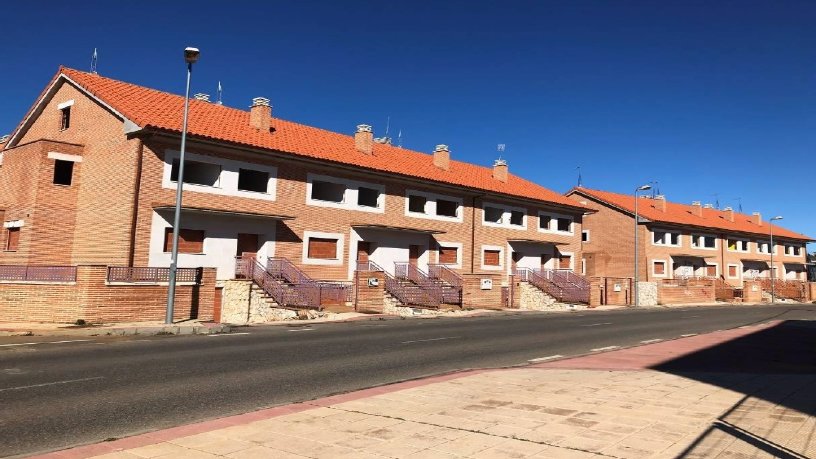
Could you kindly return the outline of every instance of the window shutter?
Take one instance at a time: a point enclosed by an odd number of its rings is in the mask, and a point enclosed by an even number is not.
[[[458,247],[445,247],[439,246],[439,264],[456,264],[458,257]]]
[[[338,240],[329,238],[310,238],[308,241],[307,256],[308,258],[317,259],[337,259],[337,248]]]
[[[500,266],[500,250],[485,250],[483,256],[483,264],[486,266]]]

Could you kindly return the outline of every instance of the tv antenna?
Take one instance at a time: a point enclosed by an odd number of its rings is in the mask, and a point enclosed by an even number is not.
[[[222,86],[220,80],[218,81],[217,90],[217,99],[216,104],[221,105],[223,105],[222,99],[222,95],[223,91],[222,90]]]
[[[502,153],[504,153],[507,145],[502,143],[497,145],[497,151],[499,154],[499,158],[501,161],[502,157]]]
[[[582,181],[581,166],[578,166],[576,167],[578,176],[577,179],[577,185],[578,187],[582,187],[583,185]]]
[[[742,203],[741,201],[741,197],[735,197],[737,198],[733,198],[737,201],[738,206],[738,210],[741,214],[743,211]]]
[[[715,199],[715,208],[719,210],[720,209],[719,194],[717,193],[713,193],[712,195]]]
[[[400,129],[398,133],[398,147],[401,148],[402,148],[402,130]]]
[[[98,58],[97,48],[94,48],[94,50],[92,56],[90,67],[90,72],[93,74],[97,74],[97,70]]]

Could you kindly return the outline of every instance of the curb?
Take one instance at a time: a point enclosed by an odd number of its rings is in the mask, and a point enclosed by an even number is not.
[[[163,335],[205,335],[225,333],[230,333],[231,327],[227,324],[200,324],[196,325],[141,326],[123,327],[95,328],[91,327],[78,329],[54,329],[40,330],[34,329],[0,330],[0,337],[7,336],[127,336],[140,335],[144,336]]]

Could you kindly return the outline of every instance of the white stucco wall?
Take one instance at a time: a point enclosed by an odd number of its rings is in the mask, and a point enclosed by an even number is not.
[[[259,249],[258,254],[259,261],[265,262],[266,257],[274,255],[274,248],[276,220],[222,215],[211,215],[183,212],[181,218],[181,227],[187,229],[205,230],[205,236],[202,254],[179,254],[178,267],[213,267],[217,269],[217,280],[231,279],[235,277],[235,262],[237,247],[237,233],[258,234]],[[150,239],[149,267],[169,267],[171,254],[164,251],[165,228],[172,227],[173,211],[153,211]]]
[[[417,245],[422,247],[417,265],[420,269],[427,272],[430,256],[429,246],[431,239],[428,234],[416,233],[409,233],[397,231],[369,229],[352,229],[350,234],[349,261],[349,278],[353,278],[353,272],[356,266],[356,260],[359,241],[372,242],[372,252],[369,259],[380,266],[390,274],[394,275],[394,262],[409,262],[409,245]]]

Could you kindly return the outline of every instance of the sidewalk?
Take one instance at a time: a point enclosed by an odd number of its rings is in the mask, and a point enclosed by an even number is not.
[[[46,458],[215,458],[474,458],[677,458],[754,458],[777,457],[795,458],[816,457],[816,404],[814,363],[816,328],[811,322],[790,321],[743,328],[512,369],[470,371],[402,383],[194,424],[40,456]]]
[[[46,323],[0,323],[0,337],[5,336],[103,336],[107,335],[114,336],[143,335],[175,334],[180,335],[229,333],[230,329],[229,325],[207,322],[200,322],[193,320],[188,320],[167,325],[161,321],[120,323],[83,326],[75,326],[68,324]]]

